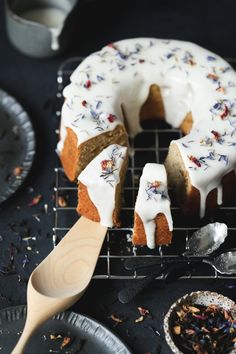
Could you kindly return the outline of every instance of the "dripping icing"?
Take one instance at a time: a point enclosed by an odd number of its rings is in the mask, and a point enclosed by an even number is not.
[[[171,214],[170,209],[170,202],[167,189],[167,180],[166,171],[164,165],[157,164],[153,163],[147,163],[144,168],[142,175],[140,179],[140,184],[137,198],[135,207],[135,211],[139,216],[143,223],[147,241],[147,246],[152,249],[156,247],[155,236],[156,230],[155,219],[158,214],[162,213],[165,215],[170,231],[174,230],[173,229],[173,223]]]
[[[98,156],[93,159],[81,173],[78,178],[78,181],[83,183],[87,188],[88,193],[91,200],[97,209],[100,217],[100,223],[105,226],[109,227],[113,227],[113,214],[115,207],[116,186],[120,183],[120,171],[127,153],[127,148],[116,144],[112,144],[103,150]]]

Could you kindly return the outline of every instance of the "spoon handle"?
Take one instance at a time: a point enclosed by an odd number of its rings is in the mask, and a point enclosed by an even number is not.
[[[66,298],[56,299],[58,298],[51,298],[39,293],[35,288],[32,282],[32,274],[28,284],[27,291],[27,316],[26,321],[23,332],[17,344],[11,354],[23,354],[26,345],[29,339],[36,329],[55,314],[60,312],[66,309],[74,304],[84,293],[80,293],[70,297]]]
[[[128,303],[132,300],[152,282],[156,278],[163,273],[163,278],[157,280],[159,285],[163,286],[170,283],[175,281],[202,263],[201,261],[195,262],[186,263],[181,263],[177,264],[173,262],[165,267],[158,271],[155,270],[155,265],[153,268],[154,273],[147,276],[139,280],[136,280],[135,283],[121,290],[118,294],[118,298],[120,302],[124,304]]]
[[[153,259],[145,258],[145,259],[137,257],[133,257],[126,260],[125,259],[124,265],[126,270],[132,271],[145,268],[152,267],[159,264],[159,265],[164,264],[162,265],[173,264],[184,264],[193,263],[197,262],[202,261],[206,258],[204,257],[184,257],[180,258],[172,257],[168,258],[164,257],[160,258],[160,257]]]
[[[159,259],[155,259],[147,257],[148,258],[133,257],[131,258],[129,258],[124,261],[124,266],[126,270],[134,271],[135,270],[147,267],[150,267],[154,265],[158,264]]]
[[[119,290],[118,297],[119,301],[124,304],[128,303],[132,300],[143,290],[157,277],[163,273],[163,269],[162,269],[158,272],[154,272],[156,273],[147,276],[141,279],[134,281],[134,283],[129,286],[128,286],[120,291]],[[163,284],[163,280],[161,279],[158,281],[162,284]]]

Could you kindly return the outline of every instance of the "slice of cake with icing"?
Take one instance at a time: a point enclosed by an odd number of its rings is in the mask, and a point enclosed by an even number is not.
[[[104,226],[111,227],[114,225],[119,226],[119,213],[121,201],[122,187],[128,162],[127,148],[114,144],[104,149],[98,156],[91,161],[78,177],[78,205],[77,209],[78,213],[94,221],[99,222]]]
[[[81,88],[81,95],[74,97],[68,98],[62,108],[62,117],[60,133],[60,141],[58,145],[58,150],[62,164],[68,177],[72,181],[74,181],[80,173],[94,157],[95,157],[106,147],[111,144],[116,143],[124,146],[128,146],[128,138],[123,124],[119,117],[111,113],[108,108],[105,103],[101,101],[101,97],[92,101],[88,91],[83,93]],[[107,106],[109,105],[113,106],[112,98],[107,98]],[[70,116],[70,120],[66,118]],[[121,110],[119,114],[121,117]]]
[[[236,75],[232,67],[224,60],[215,54],[195,44],[187,42],[149,38],[136,38],[121,41],[107,46],[87,57],[78,67],[71,76],[71,83],[64,90],[65,102],[63,106],[60,135],[58,150],[66,173],[71,180],[105,147],[113,143],[127,146],[127,137],[124,127],[124,117],[129,135],[133,136],[141,131],[141,120],[155,117],[165,119],[172,127],[179,127],[187,135],[193,127],[193,133],[171,144],[171,151],[166,163],[171,182],[176,189],[177,194],[184,196],[183,206],[186,212],[194,210],[204,216],[206,211],[224,200],[234,193],[234,171],[236,164],[236,135],[230,129],[235,123]],[[224,131],[232,134],[231,139],[216,139],[218,133],[224,137]],[[203,159],[208,160],[210,166],[205,172]],[[175,156],[174,148],[180,156],[179,162],[174,161]],[[213,148],[208,144],[208,139],[215,139]],[[212,156],[214,150],[214,163],[207,156]],[[182,182],[176,182],[178,175]],[[207,142],[200,144],[201,138]],[[216,119],[220,120],[219,127]],[[226,156],[227,161],[221,156]],[[220,143],[226,141],[225,145]]]
[[[176,190],[176,194],[179,201],[183,208],[184,212],[190,215],[204,217],[207,211],[214,209],[217,205],[221,205],[225,201],[229,200],[235,189],[235,163],[236,131],[236,119],[232,119],[234,114],[233,107],[236,107],[236,102],[231,102],[231,113],[228,113],[228,119],[226,116],[222,119],[220,106],[214,105],[211,110],[212,119],[208,121],[203,121],[186,136],[178,140],[171,143],[168,155],[165,163],[168,173],[168,178],[171,186]]]
[[[172,238],[173,223],[170,208],[170,202],[167,187],[167,177],[164,165],[152,163],[147,163],[144,168],[140,180],[140,184],[137,198],[135,206],[135,216],[133,238],[134,245],[146,245],[152,249],[156,247],[156,245],[166,245],[170,243]]]

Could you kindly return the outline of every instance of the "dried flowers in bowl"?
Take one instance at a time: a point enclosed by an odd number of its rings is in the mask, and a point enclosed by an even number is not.
[[[184,296],[176,301],[170,308],[164,319],[164,326],[165,338],[173,353],[178,354],[189,354],[193,353],[200,354],[229,354],[236,353],[236,306],[234,302],[228,298],[218,293],[206,291],[198,291]]]

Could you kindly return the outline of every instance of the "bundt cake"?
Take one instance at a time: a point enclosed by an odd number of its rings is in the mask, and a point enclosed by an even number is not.
[[[144,167],[140,182],[134,213],[134,221],[133,244],[136,245],[147,245],[150,249],[155,248],[156,245],[166,245],[170,243],[172,238],[173,223],[170,208],[170,200],[168,195],[167,178],[166,171],[164,165],[152,163],[147,163]]]
[[[187,135],[171,144],[166,166],[170,182],[186,213],[199,213],[202,218],[208,209],[213,208],[233,194],[235,188],[236,142],[235,130],[236,126],[236,74],[227,62],[215,54],[192,43],[173,40],[164,40],[148,38],[138,38],[125,40],[107,45],[101,50],[87,57],[78,67],[71,76],[71,83],[64,90],[65,102],[63,106],[59,145],[58,150],[66,173],[72,181],[103,148],[113,143],[127,146],[127,137],[124,124],[132,137],[141,130],[140,122],[148,118],[165,119],[172,127],[179,127]]]
[[[119,145],[113,144],[104,149],[97,157],[93,159],[81,173],[78,178],[78,205],[77,209],[78,213],[94,221],[99,222],[106,227],[119,226],[119,213],[121,201],[121,194],[127,166],[128,160],[127,148]]]

